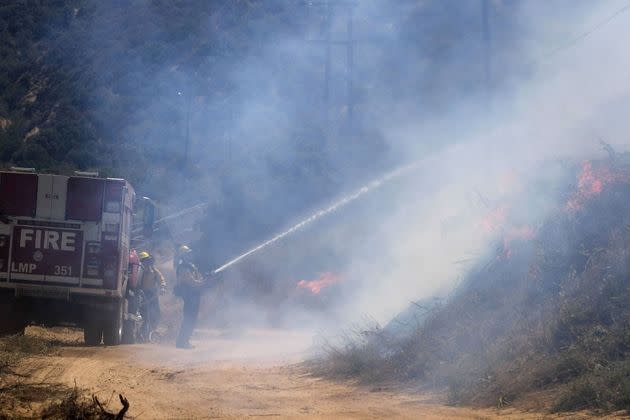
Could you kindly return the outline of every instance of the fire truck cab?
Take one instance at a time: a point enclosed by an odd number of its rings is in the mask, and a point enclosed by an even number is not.
[[[27,324],[79,326],[83,328],[85,342],[89,345],[116,345],[122,342],[131,342],[139,319],[135,305],[131,304],[133,292],[128,286],[130,245],[135,196],[134,188],[124,179],[102,178],[93,173],[77,172],[72,176],[37,173],[32,169],[12,167],[12,171],[0,171],[0,334],[22,334]],[[153,220],[144,220],[152,226]]]

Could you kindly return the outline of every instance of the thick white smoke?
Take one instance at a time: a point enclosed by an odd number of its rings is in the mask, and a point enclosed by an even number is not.
[[[624,117],[630,98],[626,71],[630,57],[623,42],[630,26],[630,12],[616,14],[624,2],[612,1],[581,4],[572,11],[565,2],[562,10],[548,10],[552,5],[528,2],[523,7],[523,21],[534,35],[524,43],[519,55],[523,65],[533,66],[530,77],[523,77],[507,92],[497,91],[487,112],[478,112],[483,103],[475,103],[476,109],[452,107],[458,111],[440,117],[434,122],[400,124],[386,131],[390,142],[404,145],[411,156],[421,153],[427,138],[444,139],[441,144],[452,144],[431,154],[431,164],[399,188],[399,202],[391,202],[391,212],[383,213],[383,223],[379,228],[379,252],[365,252],[355,261],[347,275],[361,283],[360,291],[348,307],[348,316],[356,318],[367,313],[384,323],[411,301],[449,292],[469,265],[461,261],[483,257],[496,238],[480,225],[486,216],[501,205],[509,205],[510,194],[522,194],[519,188],[540,176],[543,163],[553,161],[574,161],[606,155],[597,140],[603,139],[621,151],[627,147],[630,122]],[[519,208],[518,212],[540,222],[551,205],[541,205],[541,201],[551,202],[557,197],[531,192],[531,208]],[[558,173],[553,171],[547,175],[552,183]],[[445,139],[443,129],[455,137]]]

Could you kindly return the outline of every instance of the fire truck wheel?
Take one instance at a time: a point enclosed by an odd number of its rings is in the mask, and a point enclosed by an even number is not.
[[[4,336],[19,335],[24,335],[26,324],[20,320],[5,320],[0,321],[0,337]]]
[[[97,346],[101,344],[101,340],[103,335],[103,330],[101,326],[98,322],[91,322],[84,326],[84,341],[86,345],[91,346]]]
[[[0,336],[19,335],[23,335],[25,331],[26,323],[23,319],[20,309],[13,301],[2,296],[3,298],[0,302]]]
[[[108,346],[113,346],[121,344],[123,336],[124,316],[123,305],[121,301],[113,312],[111,318],[106,321],[104,326],[103,337],[104,344]]]
[[[135,340],[135,322],[132,320],[125,320],[123,326],[122,339],[122,343],[125,344],[134,344]]]

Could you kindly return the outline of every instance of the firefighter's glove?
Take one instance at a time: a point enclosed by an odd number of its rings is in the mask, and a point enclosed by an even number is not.
[[[166,293],[166,289],[163,287],[161,287],[159,292],[160,296],[164,296]]]

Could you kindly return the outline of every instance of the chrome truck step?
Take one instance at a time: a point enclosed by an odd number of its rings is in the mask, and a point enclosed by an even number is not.
[[[26,297],[45,298],[63,300],[70,301],[70,292],[68,288],[62,288],[46,286],[30,286],[26,287],[22,286],[15,289],[15,297]]]

